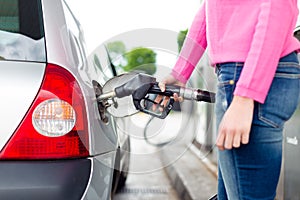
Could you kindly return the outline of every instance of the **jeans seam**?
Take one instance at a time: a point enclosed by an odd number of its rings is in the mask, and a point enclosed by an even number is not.
[[[278,65],[278,67],[293,67],[300,68],[300,65],[296,62],[279,62]]]
[[[229,85],[230,85],[230,81],[226,81],[222,82],[218,82],[217,85],[218,86],[223,87]]]
[[[240,63],[235,63],[235,67],[233,77],[234,84],[235,84],[237,73],[237,67],[240,66]],[[231,89],[232,97],[233,98],[234,87],[233,85]]]
[[[293,74],[281,73],[277,73],[276,72],[275,77],[280,78],[285,78],[296,79],[300,78],[300,74]]]
[[[234,82],[236,79],[237,69],[237,65],[238,65],[236,62],[235,66],[233,78]]]
[[[263,111],[263,106],[262,104],[258,104],[258,119],[261,121],[274,128],[280,128],[284,126],[285,120],[283,123],[279,122],[276,122],[276,120],[272,120],[272,119],[266,116],[264,116]],[[297,78],[284,77],[280,77],[283,78],[292,80],[298,79],[298,85],[300,89],[300,80],[297,76]],[[300,102],[300,91],[298,97],[297,101],[299,105]],[[277,77],[275,78],[281,78],[279,77],[275,76]],[[289,74],[289,75],[293,75],[292,74]],[[293,74],[294,75],[296,75],[297,74]]]
[[[300,93],[299,91],[298,99],[297,103],[298,101],[298,106],[300,103]],[[299,89],[300,87],[300,78],[298,81]]]
[[[260,114],[259,118],[260,120],[273,127],[274,128],[280,128],[280,126],[272,121],[267,119],[264,117],[263,118]]]
[[[279,128],[280,126],[276,123],[275,123],[272,121],[264,117],[263,118],[261,104],[259,104],[258,107],[258,116],[260,120],[273,127],[274,128]]]
[[[240,183],[240,179],[239,174],[237,168],[237,164],[235,152],[234,150],[231,150],[234,158],[234,163],[236,171],[235,169],[235,175],[237,179],[237,188],[238,198],[241,199],[242,199],[241,196],[241,192],[240,187],[241,189]]]

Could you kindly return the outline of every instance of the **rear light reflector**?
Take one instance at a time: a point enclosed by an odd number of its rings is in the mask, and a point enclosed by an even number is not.
[[[74,110],[72,106],[68,103],[62,100],[58,99],[50,99],[52,100],[47,100],[38,105],[35,109],[32,116],[32,122],[34,127],[37,132],[45,136],[51,137],[55,137],[62,136],[68,133],[72,130],[75,125],[76,119],[76,115]]]
[[[45,76],[40,90],[36,98],[28,112],[14,134],[0,153],[0,159],[56,159],[82,157],[87,157],[89,154],[89,148],[88,125],[87,116],[83,94],[76,80],[73,75],[62,67],[52,64],[48,64],[45,71]]]

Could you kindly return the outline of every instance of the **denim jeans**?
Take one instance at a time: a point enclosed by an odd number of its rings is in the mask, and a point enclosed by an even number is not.
[[[276,74],[264,104],[255,102],[253,120],[250,133],[249,143],[238,148],[218,152],[218,166],[219,170],[218,183],[218,200],[228,200],[274,200],[280,173],[282,157],[282,135],[284,123],[291,117],[297,107],[300,95],[300,68],[296,53],[292,53],[280,59],[277,69]],[[243,63],[237,63],[232,62],[219,64],[216,68],[216,72],[218,77],[218,87],[216,105],[216,109],[217,128],[223,116],[230,104],[233,98],[233,93],[243,67]]]

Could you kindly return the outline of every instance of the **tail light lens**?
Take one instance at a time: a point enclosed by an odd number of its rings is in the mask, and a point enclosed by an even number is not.
[[[45,77],[41,88],[33,104],[17,130],[1,152],[0,159],[56,159],[63,158],[86,157],[89,155],[88,149],[89,149],[88,127],[87,118],[83,94],[75,78],[66,70],[56,65],[48,64],[46,68]]]
[[[72,106],[68,103],[62,100],[58,99],[52,99],[42,102],[34,111],[32,117],[32,122],[34,127],[36,131],[45,136],[52,137],[57,137],[62,136],[68,133],[72,130],[75,125],[76,119],[76,115],[74,110]]]

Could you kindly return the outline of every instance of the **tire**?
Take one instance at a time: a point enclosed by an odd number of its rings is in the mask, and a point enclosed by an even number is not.
[[[126,161],[125,162],[125,167],[124,165],[122,171],[120,171],[120,154],[121,149],[119,148],[117,151],[115,169],[114,168],[113,179],[113,183],[111,193],[112,198],[116,192],[117,193],[118,192],[125,187],[126,182],[128,175],[129,166],[130,162],[130,153],[127,153],[128,157]],[[123,151],[130,152],[130,140],[129,136],[127,140],[125,143]]]
[[[130,162],[130,138],[129,136],[126,142],[126,149],[123,149],[127,152],[127,156],[128,156],[124,167],[120,173],[119,178],[119,180],[117,184],[117,191],[119,191],[125,187],[126,182],[128,175],[129,168]]]

